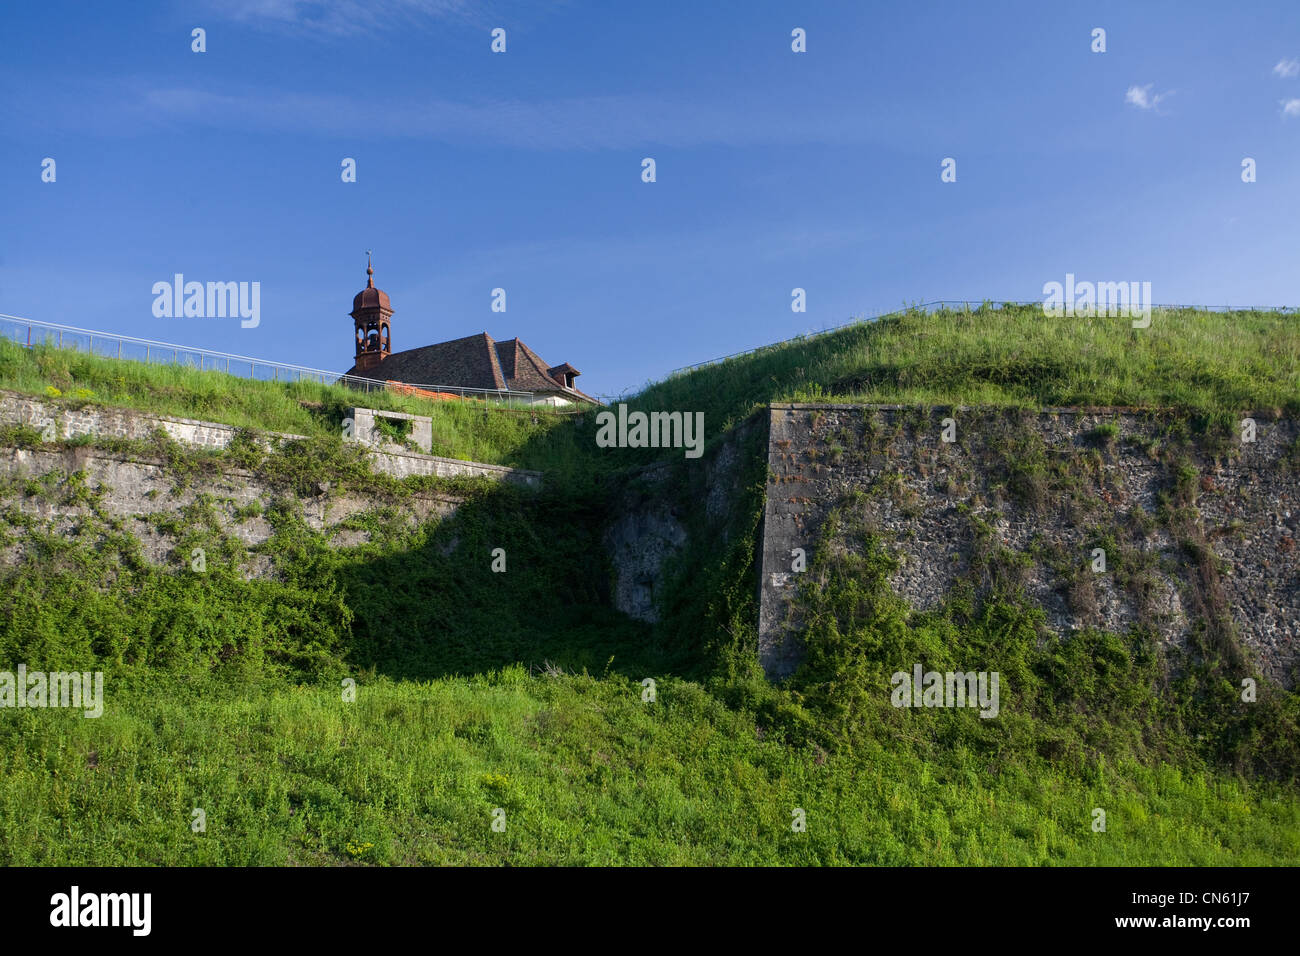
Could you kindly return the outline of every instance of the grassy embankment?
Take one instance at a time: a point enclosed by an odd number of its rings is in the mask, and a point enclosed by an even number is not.
[[[244,581],[238,569],[248,550],[215,522],[213,498],[164,520],[181,556],[198,543],[211,555],[205,575],[141,561],[130,527],[96,509],[98,491],[73,477],[5,485],[5,535],[28,543],[28,558],[0,580],[0,667],[104,669],[107,712],[96,721],[55,710],[0,710],[0,861],[7,863],[667,862],[690,863],[1292,863],[1300,861],[1295,695],[1267,694],[1256,711],[1231,712],[1212,667],[1196,686],[1167,687],[1144,635],[1093,635],[1057,646],[1039,646],[1033,608],[997,592],[919,617],[888,596],[886,555],[826,552],[813,569],[826,584],[810,608],[810,670],[786,688],[772,689],[755,674],[752,548],[764,476],[752,467],[724,550],[686,553],[661,626],[637,625],[606,609],[599,533],[610,472],[639,456],[595,451],[590,418],[495,426],[511,412],[446,411],[467,457],[546,469],[558,477],[543,494],[482,487],[450,522],[410,530],[384,506],[420,483],[380,482],[376,508],[352,522],[373,535],[370,545],[338,550],[302,522],[295,490],[326,475],[342,490],[363,482],[354,456],[334,440],[345,397],[61,354],[0,351],[0,387],[93,391],[95,400],[314,436],[316,442],[247,463],[278,477],[282,492],[265,505],[277,533],[261,550],[279,571],[275,581]],[[1298,413],[1300,338],[1289,316],[1159,313],[1146,331],[1118,319],[1048,320],[1028,309],[902,317],[780,347],[672,378],[629,400],[636,406],[704,411],[712,436],[771,399],[1023,405],[1109,404],[1179,406],[1189,417],[1222,418],[1246,409]],[[983,722],[971,711],[895,711],[874,687],[896,658],[958,664],[955,648],[974,652],[1007,680],[1003,719]],[[74,537],[7,505],[21,496],[86,509]],[[178,489],[193,486],[212,459],[171,449]],[[685,516],[699,523],[702,505],[685,462],[676,465]],[[511,570],[495,575],[477,555],[506,542]],[[356,703],[341,700],[345,676],[359,681]],[[207,832],[190,831],[193,808],[206,810]],[[1107,832],[1092,832],[1094,807],[1107,810]],[[656,701],[642,700],[644,676],[658,681]],[[794,809],[806,811],[807,832],[790,829]],[[505,832],[490,828],[495,808],[505,810]]]
[[[432,416],[435,454],[472,461],[560,471],[573,456],[569,430],[558,427],[569,421],[566,413],[545,408],[508,408],[476,400],[439,401],[388,391],[363,392],[344,386],[309,382],[278,382],[247,379],[214,371],[202,371],[179,365],[124,361],[44,345],[32,349],[0,339],[0,387],[74,404],[95,404],[318,438],[337,438],[349,409],[358,406]]]

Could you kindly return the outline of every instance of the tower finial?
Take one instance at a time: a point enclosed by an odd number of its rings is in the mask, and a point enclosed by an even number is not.
[[[373,279],[373,269],[371,261],[371,251],[367,250],[368,263],[367,268],[367,275],[368,277],[367,288],[374,288]]]

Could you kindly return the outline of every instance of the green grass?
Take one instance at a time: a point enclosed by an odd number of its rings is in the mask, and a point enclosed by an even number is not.
[[[1199,414],[1274,410],[1300,415],[1300,316],[1281,312],[1157,310],[1148,329],[1132,329],[1128,319],[1115,317],[1046,318],[1038,306],[1008,305],[967,310],[909,311],[811,338],[799,337],[755,352],[669,377],[626,399],[635,408],[705,412],[706,433],[713,439],[770,401],[825,401],[933,405],[1171,407]],[[0,340],[0,386],[39,395],[52,387],[73,398],[79,389],[91,392],[95,402],[269,430],[311,435],[338,434],[345,409],[357,405],[433,416],[436,455],[552,471],[564,481],[673,454],[648,450],[597,453],[594,415],[535,410],[506,410],[470,402],[437,402],[390,393],[357,393],[342,386],[252,381],[215,372],[103,358],[47,346],[30,349]]]
[[[563,428],[569,417],[566,413],[542,407],[525,409],[506,408],[477,401],[437,401],[385,391],[360,392],[345,386],[307,382],[278,382],[255,380],[173,364],[153,364],[108,358],[44,345],[29,349],[8,340],[0,340],[0,387],[78,405],[90,403],[312,437],[338,437],[350,409],[357,406],[429,416],[433,419],[434,455],[533,469],[563,470],[570,459],[571,434]]]
[[[1027,407],[1104,406],[1174,407],[1196,412],[1280,409],[1289,415],[1300,414],[1300,316],[1274,312],[1155,311],[1149,329],[1132,329],[1128,319],[1099,317],[1046,318],[1036,305],[957,311],[911,311],[814,337],[796,339],[753,353],[675,375],[644,390],[632,400],[639,407],[702,410],[711,436],[767,401],[835,401],[894,404],[1023,406]]]
[[[236,570],[243,546],[216,531],[210,498],[165,519],[183,558],[195,542],[209,550],[206,574],[142,562],[132,535],[95,515],[100,493],[75,476],[2,489],[91,510],[67,538],[29,518],[14,525],[34,547],[27,561],[0,574],[0,662],[24,661],[30,669],[104,669],[105,716],[91,720],[60,711],[0,710],[0,864],[643,863],[712,864],[1279,864],[1300,862],[1300,799],[1291,785],[1217,768],[1159,699],[1149,654],[1105,634],[1061,649],[1037,647],[1029,611],[1002,603],[913,619],[879,592],[884,564],[841,555],[811,608],[811,668],[787,688],[773,688],[753,672],[751,558],[753,513],[742,507],[731,549],[684,556],[677,606],[661,630],[633,623],[603,607],[591,501],[481,485],[452,520],[410,529],[382,503],[349,521],[373,534],[370,544],[340,550],[303,524],[291,494],[267,507],[276,535],[259,550],[274,562],[275,579],[246,581]],[[1007,679],[1004,719],[987,723],[968,711],[895,711],[867,689],[902,658],[964,665],[972,652]],[[511,570],[492,574],[487,550],[506,535]],[[341,699],[344,676],[360,683],[355,704]],[[313,446],[346,487],[350,471]],[[207,812],[207,832],[190,831],[193,808]],[[642,678],[656,678],[657,701],[642,701]],[[1092,810],[1107,811],[1107,832],[1092,833]],[[491,830],[492,810],[506,810],[506,833]],[[807,833],[790,829],[794,809],[806,811]],[[1234,732],[1278,738],[1252,726]]]
[[[743,443],[741,490],[724,521],[708,516],[704,469],[675,453],[663,488],[691,535],[663,587],[663,620],[644,626],[610,610],[601,532],[623,496],[639,484],[619,471],[661,452],[594,448],[595,419],[370,394],[361,404],[434,415],[437,453],[546,470],[546,490],[369,476],[356,451],[337,441],[343,413],[358,397],[338,387],[268,383],[0,343],[0,386],[231,424],[308,435],[310,440],[266,456],[241,441],[220,458],[158,443],[178,488],[196,488],[223,461],[257,469],[277,489],[272,499],[235,517],[265,516],[275,533],[252,551],[272,562],[272,579],[246,581],[238,568],[250,550],[214,519],[230,503],[209,497],[151,520],[176,543],[176,560],[160,568],[143,560],[130,523],[109,517],[80,473],[0,483],[0,536],[29,545],[26,560],[0,571],[0,667],[104,669],[107,712],[96,721],[63,712],[0,709],[0,864],[345,864],[472,863],[1295,865],[1300,859],[1296,696],[1267,688],[1248,710],[1213,659],[1192,659],[1169,681],[1147,635],[1092,632],[1056,646],[1038,640],[1037,610],[1012,589],[983,595],[958,587],[942,609],[914,615],[884,587],[889,565],[847,502],[810,572],[821,584],[807,601],[809,666],[784,687],[771,687],[757,671],[754,549],[766,476],[761,434]],[[713,439],[769,400],[823,400],[1015,406],[1120,404],[1174,406],[1179,422],[1257,409],[1300,414],[1300,333],[1286,314],[1157,312],[1149,329],[1131,330],[1125,319],[1047,319],[1034,307],[903,315],[780,346],[671,378],[629,400],[634,407],[702,411]],[[887,704],[888,673],[914,663],[1003,673],[1003,718],[982,722],[972,711],[896,710]],[[298,495],[324,479],[338,492],[369,490],[374,506],[344,523],[371,536],[368,544],[340,549],[304,523]],[[395,508],[406,494],[447,490],[467,499],[453,518],[411,529]],[[1030,500],[1063,479],[1037,467],[1029,447],[1014,443],[1009,487]],[[38,498],[46,512],[83,508],[71,534],[13,504]],[[190,546],[208,550],[206,574],[186,571]],[[505,546],[510,570],[494,575],[488,554]],[[41,444],[38,433],[10,429],[8,444]],[[360,683],[355,704],[340,699],[344,676]],[[207,833],[190,831],[193,808],[207,811]],[[1088,437],[1099,448],[1118,439],[1105,425]],[[642,678],[656,678],[658,700],[642,702]],[[1107,811],[1107,832],[1091,831],[1093,808]],[[1013,557],[989,548],[989,575]],[[807,833],[790,829],[793,809],[806,811]],[[496,807],[506,810],[506,832],[490,829]]]
[[[1300,805],[1292,794],[1211,774],[1123,762],[1080,778],[1037,759],[991,773],[972,753],[925,761],[897,744],[850,756],[797,748],[758,734],[754,713],[725,707],[697,684],[662,678],[655,703],[642,702],[640,683],[619,677],[533,676],[516,666],[496,673],[422,683],[361,682],[355,704],[344,703],[337,687],[145,682],[126,688],[108,682],[109,710],[95,721],[53,711],[8,712],[0,720],[0,862],[11,865],[551,864],[1256,865],[1300,862]],[[1092,810],[1106,810],[1106,833],[1092,833]],[[190,830],[195,807],[206,812],[206,832]],[[806,833],[792,831],[794,809],[806,811]],[[496,808],[505,810],[505,832],[490,829]]]

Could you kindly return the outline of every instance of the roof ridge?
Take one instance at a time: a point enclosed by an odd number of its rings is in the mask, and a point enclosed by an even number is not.
[[[502,371],[496,347],[498,343],[485,331],[481,333],[487,343],[487,349],[492,376],[498,388],[506,389],[512,387]]]

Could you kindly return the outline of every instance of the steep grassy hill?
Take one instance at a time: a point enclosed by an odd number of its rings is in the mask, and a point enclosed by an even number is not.
[[[0,863],[463,863],[1294,864],[1300,861],[1300,706],[1297,697],[1266,686],[1257,707],[1243,709],[1215,661],[1196,662],[1173,684],[1157,665],[1148,635],[1092,633],[1055,645],[1038,641],[1035,610],[1014,593],[958,594],[948,607],[920,616],[888,592],[889,556],[869,547],[814,555],[822,588],[808,606],[812,652],[807,670],[782,688],[768,685],[755,666],[754,547],[766,478],[760,443],[746,446],[743,487],[722,541],[693,542],[679,557],[659,625],[638,624],[611,610],[601,532],[631,480],[626,470],[664,452],[596,448],[594,415],[563,416],[392,398],[381,406],[435,415],[440,452],[547,471],[545,491],[416,480],[371,482],[337,434],[352,394],[318,386],[280,385],[0,344],[0,386],[75,402],[98,401],[311,436],[307,443],[267,455],[243,445],[221,456],[159,446],[181,488],[225,461],[271,476],[280,490],[264,511],[276,533],[259,551],[277,574],[250,581],[239,571],[249,549],[213,517],[221,502],[205,499],[160,520],[185,548],[200,543],[211,557],[204,575],[147,563],[129,527],[96,507],[102,493],[77,472],[0,486],[3,543],[26,545],[22,561],[0,571],[0,668],[104,670],[107,713],[96,721],[58,710],[0,710]],[[804,399],[934,404],[1174,406],[1203,429],[1250,410],[1300,415],[1300,328],[1289,314],[1161,312],[1142,331],[1117,318],[1048,320],[1034,307],[907,314],[760,351],[670,378],[627,400],[633,407],[702,412],[714,440],[768,400]],[[971,648],[1015,684],[1003,719],[983,722],[971,711],[897,711],[872,692],[885,650],[942,663]],[[325,478],[337,493],[370,487],[375,508],[350,520],[372,534],[369,544],[337,549],[302,520],[301,490]],[[394,520],[386,504],[414,490],[446,488],[469,498],[453,518],[414,529]],[[684,522],[703,521],[698,471],[672,451],[668,473]],[[43,516],[77,503],[85,514],[71,535]],[[506,541],[512,570],[494,575],[481,555]],[[3,445],[45,447],[31,429],[7,429]],[[193,809],[206,810],[207,832],[191,830]],[[1107,831],[1093,831],[1094,808],[1107,810]],[[343,680],[358,681],[356,702],[344,701]]]
[[[1278,409],[1292,416],[1300,413],[1300,314],[1273,312],[1154,311],[1149,329],[1134,329],[1127,318],[1097,316],[1051,319],[1038,306],[1010,305],[962,311],[909,311],[808,338],[800,338],[673,376],[636,396],[638,406],[703,410],[710,428],[722,429],[766,401],[836,401],[927,405],[1106,406],[1178,407],[1193,413]]]

